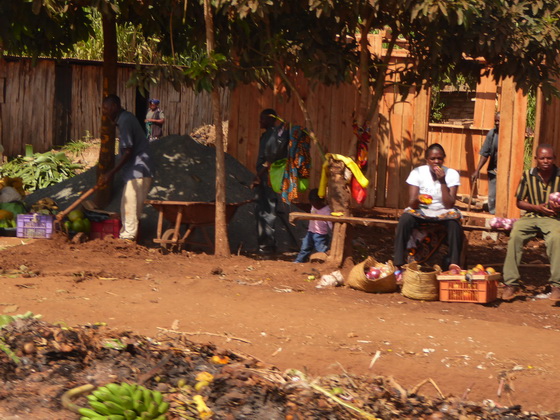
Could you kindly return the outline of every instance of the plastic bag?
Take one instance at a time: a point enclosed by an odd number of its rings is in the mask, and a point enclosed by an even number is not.
[[[270,184],[273,190],[277,193],[281,193],[283,176],[285,171],[287,159],[285,158],[276,161],[272,163],[269,169]]]

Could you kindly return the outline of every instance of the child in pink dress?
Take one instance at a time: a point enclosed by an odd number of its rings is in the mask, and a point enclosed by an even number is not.
[[[308,227],[308,231],[306,235],[303,239],[300,251],[295,261],[297,263],[301,263],[306,262],[314,249],[317,252],[325,252],[329,249],[330,243],[330,233],[332,229],[332,223],[330,222],[315,220],[311,220]],[[311,214],[330,215],[331,211],[330,207],[325,202],[318,194],[318,189],[314,189],[309,192],[309,200],[312,206],[311,209]]]

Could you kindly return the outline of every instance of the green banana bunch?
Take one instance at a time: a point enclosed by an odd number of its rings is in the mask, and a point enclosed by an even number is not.
[[[96,389],[87,397],[90,408],[80,408],[81,420],[165,420],[165,414],[169,408],[169,404],[163,400],[163,396],[160,392],[150,390],[136,384],[131,384],[123,382],[122,384],[110,383]]]

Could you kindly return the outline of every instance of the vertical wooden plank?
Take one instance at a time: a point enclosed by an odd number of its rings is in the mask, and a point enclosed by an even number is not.
[[[497,86],[491,73],[482,77],[476,88],[474,116],[473,126],[477,128],[484,128],[491,129],[494,125],[494,117],[496,110],[496,100]]]
[[[391,89],[386,89],[382,98],[379,109],[378,130],[378,163],[377,173],[378,173],[376,189],[376,206],[384,207],[387,206],[387,191],[388,163],[391,143],[390,132],[390,128],[389,111],[391,108],[393,101],[393,93]]]
[[[511,118],[502,118],[500,122],[498,157],[496,215],[504,217],[516,217],[520,214],[516,206],[515,191],[522,172],[525,129],[526,121],[526,101],[521,92],[516,91],[512,78],[508,78],[502,83],[501,114],[507,116],[511,115]]]
[[[398,92],[393,88],[392,96],[393,104],[389,111],[389,134],[388,138],[389,142],[387,150],[387,169],[388,173],[386,206],[393,208],[398,207],[398,201],[399,191],[403,186],[400,181],[399,173],[400,159],[402,140],[400,136],[401,132],[402,121],[400,117],[402,104],[398,102]]]

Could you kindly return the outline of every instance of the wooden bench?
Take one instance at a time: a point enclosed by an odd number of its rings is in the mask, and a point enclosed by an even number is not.
[[[290,223],[300,220],[304,221],[317,220],[331,222],[333,223],[333,238],[330,253],[327,262],[340,266],[351,251],[346,241],[346,228],[348,224],[360,226],[374,226],[388,229],[390,228],[394,229],[398,223],[398,217],[402,214],[402,210],[377,208],[373,210],[379,215],[386,215],[393,218],[369,217],[343,216],[321,215],[302,212],[294,212],[290,213],[289,218]],[[463,230],[467,232],[480,231],[490,231],[488,227],[468,224],[463,224]],[[479,217],[483,219],[495,217],[491,215],[480,215],[479,213],[462,211],[465,220],[468,222],[474,217]],[[469,234],[465,239],[465,250],[468,245]]]

